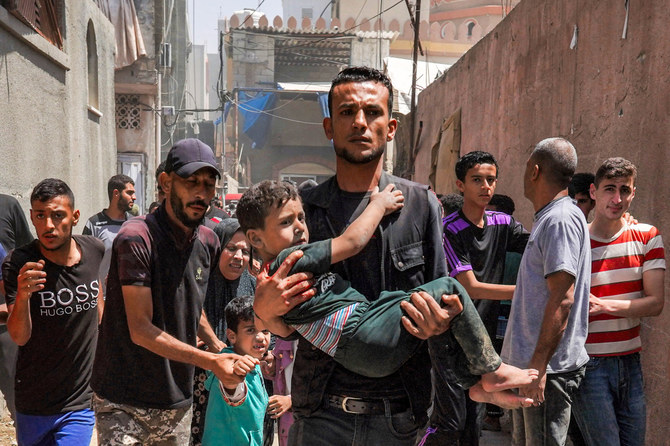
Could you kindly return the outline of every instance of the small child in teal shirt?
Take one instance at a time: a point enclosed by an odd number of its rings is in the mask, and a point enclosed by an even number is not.
[[[259,362],[266,355],[270,342],[270,333],[266,330],[260,331],[254,326],[253,303],[252,295],[234,298],[225,308],[225,315],[227,326],[227,336],[232,346],[225,349],[221,353],[234,353],[245,356],[234,365],[234,372],[240,375],[246,374],[245,381],[233,389],[225,389],[214,374],[210,374],[204,386],[210,391],[210,395],[206,412],[202,446],[237,446],[241,445],[262,446],[263,436],[263,423],[268,404],[268,397],[264,384]]]

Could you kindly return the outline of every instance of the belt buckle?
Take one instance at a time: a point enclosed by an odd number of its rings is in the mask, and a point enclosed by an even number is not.
[[[362,398],[350,397],[343,397],[342,404],[341,402],[341,407],[344,412],[348,414],[357,414],[360,412],[352,411],[347,409],[347,402],[350,400],[362,400]]]

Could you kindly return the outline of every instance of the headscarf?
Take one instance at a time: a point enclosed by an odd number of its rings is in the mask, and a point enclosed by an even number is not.
[[[221,340],[226,340],[226,326],[224,308],[235,297],[255,294],[256,280],[245,268],[241,276],[235,280],[228,280],[221,273],[219,269],[217,259],[217,264],[210,276],[204,304],[204,308],[206,316],[216,335]],[[240,230],[240,224],[236,218],[229,218],[217,224],[213,230],[219,238],[222,250],[228,244],[236,232]]]

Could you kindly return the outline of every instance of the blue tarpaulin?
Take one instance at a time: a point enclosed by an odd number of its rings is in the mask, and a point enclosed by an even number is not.
[[[249,99],[250,95],[244,92],[240,92],[238,110],[244,121],[244,126],[242,130],[253,142],[252,148],[256,148],[260,149],[264,147],[270,135],[270,127],[272,119],[272,114],[266,111],[274,108],[277,101],[277,94],[270,92],[266,92],[258,93],[256,96]]]
[[[244,125],[242,130],[253,142],[252,148],[262,149],[266,144],[270,136],[270,127],[273,115],[272,111],[279,100],[276,93],[272,92],[266,92],[244,91],[240,90],[238,93],[238,111],[242,118]],[[316,93],[323,117],[329,117],[328,104],[327,100],[328,98],[328,93]],[[228,120],[227,119],[232,103],[229,102],[224,105],[224,120]],[[221,120],[219,117],[215,125],[220,124]]]

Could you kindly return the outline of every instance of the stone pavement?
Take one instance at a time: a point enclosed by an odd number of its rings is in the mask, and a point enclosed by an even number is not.
[[[511,416],[509,411],[505,411],[504,415],[501,419],[501,426],[502,430],[498,432],[495,432],[483,430],[480,440],[480,446],[510,446],[512,442],[511,431]]]
[[[503,430],[499,432],[483,431],[482,436],[480,439],[480,446],[507,446],[511,445],[511,434]]]

